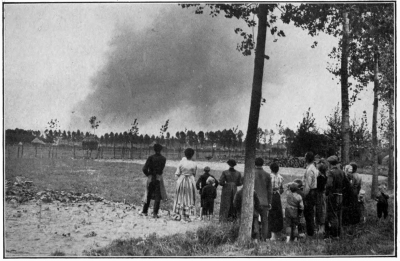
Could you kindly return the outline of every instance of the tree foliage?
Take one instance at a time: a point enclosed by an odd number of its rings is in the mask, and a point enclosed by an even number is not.
[[[258,12],[258,4],[247,3],[249,4],[179,4],[183,8],[195,8],[195,14],[202,14],[206,12],[213,17],[223,14],[225,18],[235,18],[244,21],[249,28],[254,28],[257,24],[255,18]],[[239,35],[243,38],[242,42],[237,44],[237,50],[245,56],[249,56],[255,48],[255,42],[254,35],[245,31],[241,28],[235,28],[234,32]],[[275,8],[279,8],[278,4],[267,4],[268,12],[267,27],[269,27],[271,35],[276,35],[279,37],[286,37],[285,33],[276,26],[274,25],[279,17],[276,15],[274,13]],[[269,56],[264,54],[264,58],[268,60]],[[277,38],[273,41],[276,42]]]
[[[90,125],[94,132],[93,134],[95,134],[95,130],[100,126],[98,125],[102,122],[101,121],[97,121],[97,117],[96,116],[92,116],[89,120]]]

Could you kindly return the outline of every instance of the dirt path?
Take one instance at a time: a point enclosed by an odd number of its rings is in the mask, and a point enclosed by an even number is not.
[[[57,250],[64,252],[69,256],[82,256],[82,251],[109,245],[113,239],[143,237],[152,233],[156,233],[161,236],[190,231],[194,231],[200,226],[207,223],[201,221],[193,220],[193,222],[185,223],[171,220],[167,212],[161,212],[161,218],[157,219],[139,216],[139,205],[134,209],[127,205],[120,203],[105,204],[101,202],[97,203],[75,203],[71,204],[57,203],[43,204],[39,215],[40,208],[34,201],[17,206],[7,203],[5,214],[5,229],[6,257],[13,256],[49,256]]]
[[[228,169],[228,165],[224,162],[213,162],[201,161],[197,161],[198,169],[202,170],[205,166],[209,166],[213,170],[217,170],[222,171]],[[304,173],[304,168],[290,168],[280,167],[279,173],[282,175],[288,175],[297,176],[301,177]],[[120,162],[141,164],[145,164],[145,160],[134,159],[136,160],[103,160],[105,161],[116,162]],[[372,175],[368,174],[360,174],[364,182],[372,182]],[[179,161],[167,160],[166,165],[170,167],[177,167]],[[244,171],[244,164],[236,164],[238,165],[234,168],[243,173]],[[385,180],[388,178],[384,176],[379,176],[379,180]],[[264,167],[265,170],[269,172],[269,167]]]

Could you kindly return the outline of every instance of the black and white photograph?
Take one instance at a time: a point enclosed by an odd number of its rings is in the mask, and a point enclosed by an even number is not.
[[[397,1],[317,2],[284,1],[272,2],[149,2],[119,1],[75,2],[51,1],[6,1],[2,3],[3,29],[3,259],[31,258],[156,257],[258,258],[367,257],[397,257],[397,114],[396,68]]]

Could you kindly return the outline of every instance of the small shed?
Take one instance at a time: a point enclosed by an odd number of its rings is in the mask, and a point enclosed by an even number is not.
[[[96,137],[91,136],[89,137],[85,137],[82,141],[82,149],[85,150],[97,150],[99,145],[99,142],[94,138]]]
[[[35,139],[31,141],[32,144],[37,145],[46,145],[46,143],[41,140],[40,139],[36,137]]]

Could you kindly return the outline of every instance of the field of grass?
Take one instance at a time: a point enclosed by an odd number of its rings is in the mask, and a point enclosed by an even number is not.
[[[5,178],[13,180],[17,176],[22,176],[32,181],[38,191],[47,189],[51,189],[57,191],[95,193],[103,197],[108,200],[119,202],[125,201],[140,206],[144,191],[145,176],[142,172],[142,165],[126,162],[112,162],[81,159],[61,158],[10,158],[5,160]],[[169,200],[161,203],[161,209],[172,210],[176,178],[174,174],[176,169],[171,167],[165,167],[163,177]],[[214,209],[215,213],[219,213],[219,203],[221,187],[218,187],[218,194]],[[223,171],[211,170],[211,174],[218,179]],[[286,182],[294,180],[296,176],[284,176]],[[196,203],[200,200],[198,193]]]
[[[201,255],[212,256],[224,256],[263,255],[270,256],[347,255],[394,255],[394,222],[393,199],[390,200],[389,215],[388,220],[378,223],[376,216],[376,206],[374,201],[369,200],[367,195],[367,222],[350,228],[344,228],[344,235],[341,240],[328,243],[318,239],[309,239],[305,242],[286,244],[282,242],[269,242],[254,246],[239,247],[234,244],[237,233],[237,226],[217,224],[188,233],[172,235],[167,237],[158,237],[154,234],[148,238],[138,238],[127,240],[118,240],[111,243],[109,247],[86,253],[90,255],[113,255],[117,256],[126,255],[197,256]],[[5,162],[5,178],[13,181],[16,176],[22,176],[32,181],[38,190],[50,189],[54,190],[95,193],[109,200],[120,202],[124,200],[135,205],[140,205],[144,190],[144,175],[141,170],[142,166],[137,164],[125,162],[103,162],[91,160],[23,158],[8,158]],[[161,209],[172,210],[172,206],[175,187],[175,168],[167,167],[163,174],[169,201],[162,203]],[[221,188],[219,187],[217,200],[215,207],[215,213],[219,213],[219,201]],[[217,178],[221,176],[221,171],[212,170],[211,174]],[[369,196],[370,184],[364,184],[363,188]],[[286,182],[292,181],[296,177],[284,176]]]

